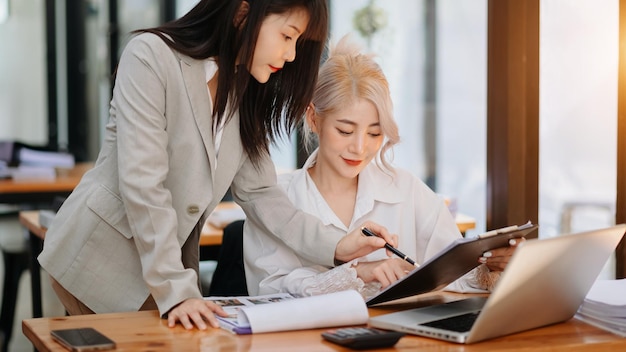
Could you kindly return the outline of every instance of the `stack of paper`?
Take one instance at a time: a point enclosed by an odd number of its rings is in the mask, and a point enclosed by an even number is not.
[[[73,168],[75,165],[75,160],[72,154],[61,152],[35,150],[23,147],[19,151],[19,161],[20,165],[47,167],[56,168],[54,167],[63,168]]]
[[[6,161],[2,160],[0,160],[0,179],[7,178],[8,178],[11,176],[9,167],[8,166]]]
[[[17,182],[21,181],[38,180],[44,180],[51,181],[56,178],[56,172],[53,167],[43,166],[35,166],[21,165],[15,168],[10,168],[10,171],[12,179]]]
[[[590,324],[622,336],[626,336],[626,279],[621,279],[617,280],[597,280],[592,287],[578,311],[576,315],[577,318]]]

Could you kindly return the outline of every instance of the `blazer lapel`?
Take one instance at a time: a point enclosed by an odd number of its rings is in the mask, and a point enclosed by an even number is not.
[[[212,110],[208,93],[207,83],[205,80],[206,75],[202,61],[193,59],[188,57],[181,57],[181,68],[187,92],[193,112],[195,121],[202,138],[209,161],[212,169],[214,169],[216,164],[216,158],[213,138],[212,115]]]

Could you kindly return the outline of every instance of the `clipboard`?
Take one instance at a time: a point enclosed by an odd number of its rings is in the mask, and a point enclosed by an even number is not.
[[[366,299],[367,307],[398,299],[441,289],[481,264],[477,260],[483,252],[502,247],[507,246],[510,239],[524,237],[539,227],[529,222],[520,226],[512,226],[490,231],[472,238],[460,238],[453,242],[437,254],[429,259],[419,267],[412,270],[408,275],[389,286],[374,296]]]

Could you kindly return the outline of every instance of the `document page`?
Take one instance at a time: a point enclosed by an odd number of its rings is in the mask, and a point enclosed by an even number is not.
[[[217,316],[222,328],[238,334],[246,334],[330,327],[336,326],[365,324],[369,317],[367,308],[361,295],[354,290],[350,290],[316,296],[296,298],[288,294],[278,294],[247,297],[208,297],[204,299],[210,300],[221,306],[230,316],[225,318]]]

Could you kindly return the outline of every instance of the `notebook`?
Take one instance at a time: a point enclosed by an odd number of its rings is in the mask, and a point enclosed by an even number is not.
[[[382,315],[370,318],[369,324],[374,327],[393,330],[460,343],[472,343],[565,321],[573,317],[610,256],[626,231],[626,225],[622,224],[608,228],[547,239],[539,239],[527,240],[519,245],[502,275],[496,287],[488,297],[473,297],[457,301]]]
[[[441,289],[473,269],[479,265],[478,258],[485,252],[497,248],[508,246],[509,239],[523,237],[537,229],[537,226],[529,222],[520,226],[515,225],[486,232],[475,237],[460,238],[450,244],[445,248],[413,270],[406,276],[366,300],[366,305],[371,306],[393,300]]]

